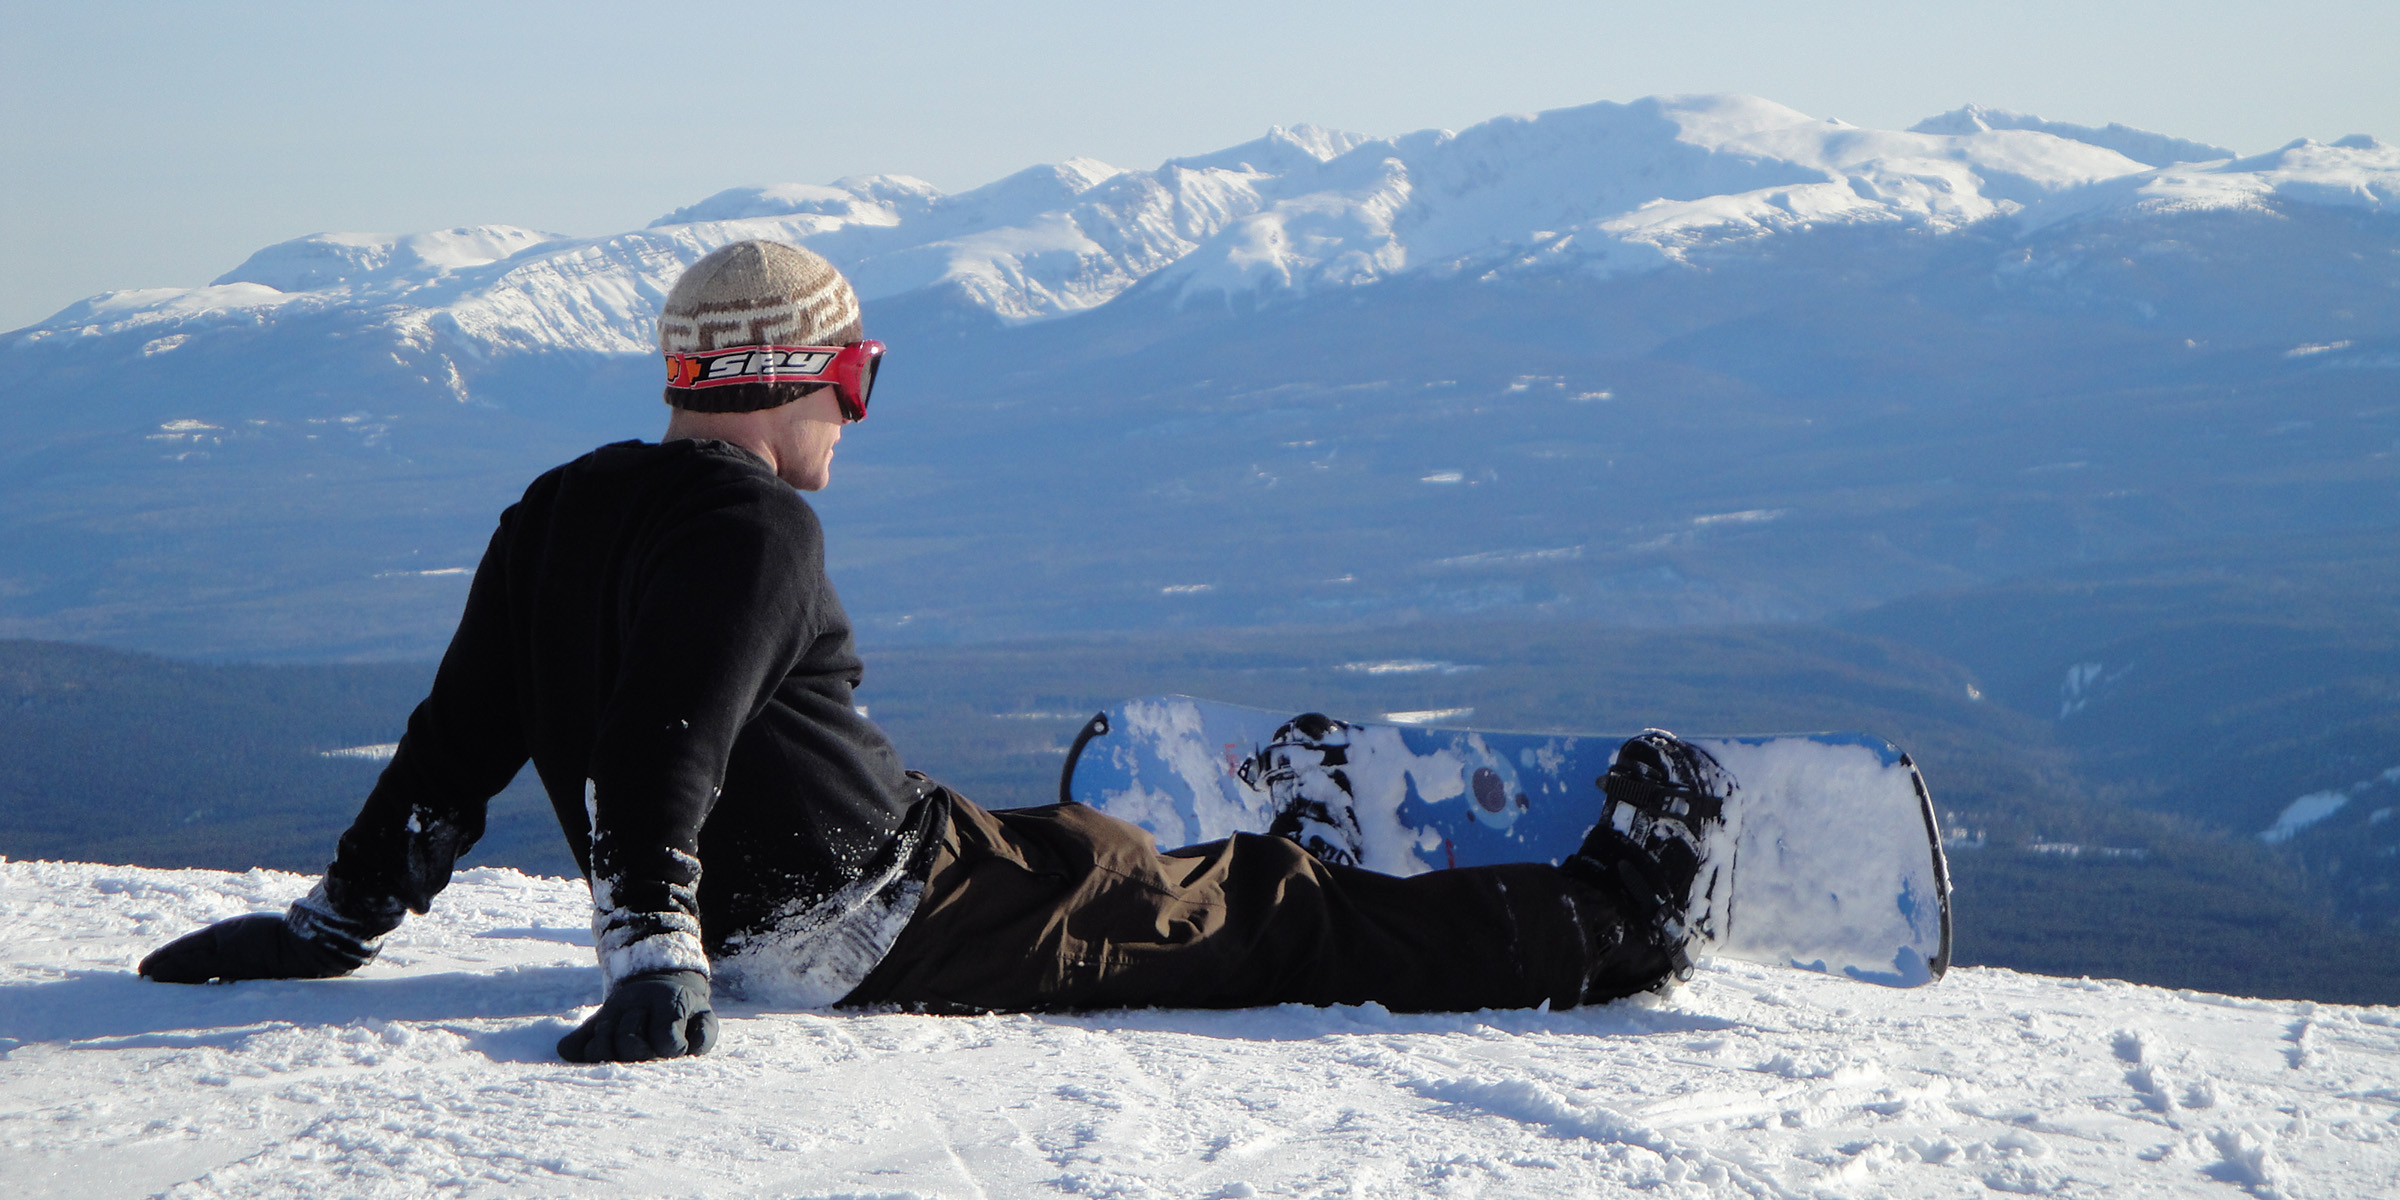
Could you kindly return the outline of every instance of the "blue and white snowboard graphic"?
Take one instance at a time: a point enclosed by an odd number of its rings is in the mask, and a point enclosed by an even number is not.
[[[1576,850],[1602,809],[1598,782],[1626,735],[1553,735],[1321,721],[1296,734],[1293,715],[1178,696],[1129,700],[1095,716],[1078,738],[1062,777],[1061,794],[1147,828],[1165,848],[1250,832],[1292,835],[1322,858],[1403,876],[1445,867],[1559,860]],[[1950,948],[1949,881],[1930,797],[1911,759],[1887,742],[1862,734],[1694,738],[1737,780],[1712,856],[1728,857],[1733,897],[1719,936],[1699,953],[1795,967],[1902,988],[1932,983],[1947,970]]]

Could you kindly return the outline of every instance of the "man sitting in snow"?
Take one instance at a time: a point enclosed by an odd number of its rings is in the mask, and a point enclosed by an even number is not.
[[[813,252],[748,241],[719,249],[689,268],[666,299],[659,328],[672,411],[661,443],[611,444],[544,474],[501,516],[436,679],[320,884],[285,913],[234,918],[183,937],[145,958],[140,973],[165,982],[338,976],[364,965],[408,911],[425,913],[483,829],[485,805],[531,759],[590,884],[605,1003],[558,1045],[569,1061],[642,1060],[705,1052],[717,1036],[711,989],[783,1006],[894,1004],[939,1011],[1379,1002],[1404,1011],[1577,1004],[1645,991],[1688,968],[1687,947],[1705,924],[1711,880],[1695,879],[1721,790],[1706,754],[1658,733],[1627,743],[1607,781],[1606,817],[1568,862],[1453,869],[1400,878],[1317,860],[1291,839],[1254,834],[1162,854],[1145,831],[1079,804],[990,812],[904,766],[888,739],[852,705],[862,671],[845,614],[824,572],[822,529],[800,492],[825,488],[843,429],[865,416],[882,345],[863,339],[859,305],[846,279]]]

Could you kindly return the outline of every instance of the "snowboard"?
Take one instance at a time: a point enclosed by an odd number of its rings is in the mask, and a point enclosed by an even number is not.
[[[1170,695],[1129,700],[1096,714],[1075,738],[1061,777],[1060,799],[1084,803],[1145,828],[1166,848],[1254,832],[1292,837],[1321,859],[1403,876],[1440,868],[1560,860],[1576,851],[1602,811],[1601,777],[1627,735],[1556,735],[1337,721]],[[1884,740],[1851,732],[1687,739],[1712,754],[1735,780],[1710,857],[1731,870],[1731,900],[1714,935],[1696,954],[1790,966],[1895,987],[1931,984],[1948,968],[1951,938],[1950,884],[1930,796],[1911,758]]]

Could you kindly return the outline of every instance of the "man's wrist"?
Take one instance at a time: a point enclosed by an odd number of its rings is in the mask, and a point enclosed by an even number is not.
[[[690,971],[707,978],[712,967],[701,939],[699,922],[687,913],[633,913],[620,909],[595,912],[595,952],[605,980],[612,989],[617,983],[641,976],[665,972]]]
[[[327,876],[288,908],[284,919],[297,940],[321,967],[346,973],[372,960],[378,954],[383,937],[399,925],[406,910],[396,898],[385,898],[380,904]]]

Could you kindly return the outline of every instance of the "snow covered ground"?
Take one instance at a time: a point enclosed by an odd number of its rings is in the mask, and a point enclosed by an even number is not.
[[[596,990],[581,883],[472,869],[355,979],[192,988],[148,984],[129,974],[140,953],[203,922],[284,903],[304,890],[300,876],[0,861],[0,1196],[552,1195],[957,1197],[1538,1196],[1954,1196],[1984,1193],[2320,1197],[2400,1196],[2400,1010],[2265,1001],[1966,968],[1928,990],[1892,991],[1780,969],[1716,964],[1671,997],[1580,1011],[1403,1016],[1366,1008],[947,1018],[729,1008],[722,1050],[703,1059],[631,1067],[562,1065],[550,1047]]]

